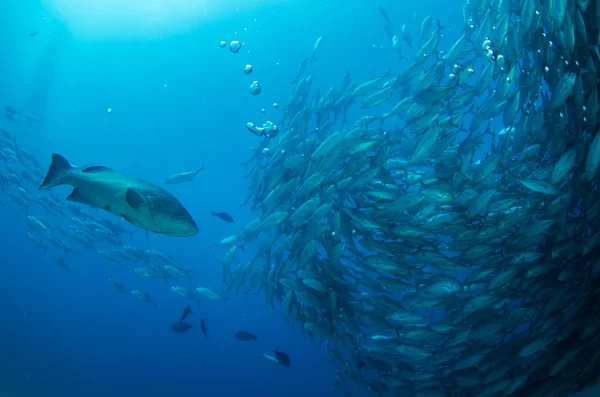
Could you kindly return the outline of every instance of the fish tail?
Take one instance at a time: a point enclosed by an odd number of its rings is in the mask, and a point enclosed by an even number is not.
[[[441,24],[440,20],[441,19],[437,18],[437,24],[438,30],[442,30],[446,29],[446,27],[442,25]]]
[[[51,159],[51,163],[48,170],[44,180],[37,190],[41,190],[56,186],[63,184],[63,178],[74,168],[69,162],[66,158],[57,153],[53,153]]]

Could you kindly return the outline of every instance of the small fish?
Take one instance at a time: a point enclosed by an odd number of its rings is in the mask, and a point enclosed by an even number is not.
[[[180,322],[183,322],[188,315],[193,313],[193,312],[190,305],[189,305],[183,309],[183,312],[181,317]]]
[[[130,294],[135,297],[146,303],[152,303],[156,308],[157,306],[157,305],[151,298],[148,294],[142,291],[138,290],[131,290]]]
[[[526,187],[535,192],[536,192],[548,195],[557,195],[561,192],[557,188],[547,182],[539,180],[520,180],[519,182]]]
[[[412,35],[407,26],[406,25],[402,25],[401,30],[402,37],[409,47],[412,48]]]
[[[241,341],[247,342],[250,341],[257,341],[257,336],[245,331],[239,331],[234,334],[234,336],[235,338]]]
[[[171,325],[171,329],[175,332],[178,333],[184,333],[188,331],[188,330],[192,328],[192,325],[188,323],[181,321]]]
[[[380,14],[385,21],[388,25],[391,25],[391,21],[389,16],[387,12],[382,6],[378,6],[378,10]]]
[[[108,279],[108,282],[114,287],[117,292],[123,294],[127,294],[127,291],[123,283],[118,282],[112,279]]]
[[[178,173],[170,176],[165,179],[165,184],[178,184],[186,182],[190,182],[201,172],[205,170],[204,163],[200,168],[196,169],[191,169],[184,172]]]
[[[297,69],[296,77],[295,78],[292,83],[293,84],[297,83],[299,79],[304,73],[306,69],[308,62],[308,58],[306,57],[304,57]]]
[[[20,114],[20,111],[19,111],[15,108],[11,106],[5,106],[4,108],[7,114],[15,115]]]
[[[225,212],[217,212],[211,211],[212,216],[215,216],[226,222],[231,223],[235,222],[234,221],[234,220],[232,217],[232,216]]]
[[[33,37],[39,34],[38,33],[37,31],[36,31],[29,33],[28,37]]]
[[[314,45],[311,58],[311,62],[317,60],[316,55],[321,44],[323,39],[323,37],[319,37],[316,41]]]
[[[5,117],[8,121],[13,122],[15,121],[15,119],[13,115],[9,113],[5,113]]]
[[[290,358],[288,354],[280,351],[279,351],[277,347],[274,352],[275,353],[275,357],[278,363],[284,366],[289,368],[290,366]]]
[[[207,336],[207,330],[206,325],[204,319],[201,319],[201,329],[203,334],[204,334],[206,340]]]
[[[207,288],[203,287],[200,287],[196,288],[196,290],[197,292],[210,299],[212,299],[216,300],[221,299],[219,295],[215,292]]]
[[[30,114],[26,114],[25,117],[28,121],[37,122],[42,122],[40,121],[42,120],[37,117]]]

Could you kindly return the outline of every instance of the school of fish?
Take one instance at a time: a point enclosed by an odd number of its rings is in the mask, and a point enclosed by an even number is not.
[[[568,396],[597,383],[600,367],[600,251],[598,169],[600,162],[599,83],[600,6],[587,0],[468,0],[463,7],[464,29],[449,46],[442,46],[445,27],[429,15],[422,23],[419,43],[409,29],[380,8],[389,45],[397,55],[401,71],[396,76],[388,73],[365,82],[353,82],[348,72],[323,95],[311,88],[313,77],[306,71],[322,41],[321,37],[299,66],[293,91],[274,135],[247,128],[263,139],[244,165],[248,168],[249,194],[246,202],[257,215],[256,219],[218,244],[227,250],[221,262],[223,279],[232,290],[263,295],[267,306],[281,311],[286,321],[311,339],[325,341],[327,352],[338,367],[336,386],[346,393],[351,382],[377,396]],[[256,255],[249,263],[236,263],[236,256],[247,244],[257,244]],[[403,43],[417,51],[412,59],[402,49]],[[347,119],[359,109],[366,115],[353,120]]]

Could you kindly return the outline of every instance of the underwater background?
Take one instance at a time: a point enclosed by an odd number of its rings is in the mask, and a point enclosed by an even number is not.
[[[182,286],[204,286],[230,299],[187,302],[168,289],[176,283],[139,277],[133,270],[135,264],[110,262],[83,247],[62,256],[70,272],[61,269],[47,252],[33,247],[23,217],[40,215],[67,229],[70,218],[49,216],[40,208],[25,208],[2,196],[0,288],[2,323],[0,330],[0,397],[71,396],[134,396],[147,397],[171,395],[242,396],[366,396],[378,394],[352,384],[343,390],[335,386],[337,365],[329,358],[322,339],[310,340],[284,322],[279,309],[267,308],[261,294],[226,291],[220,263],[226,248],[214,246],[257,217],[247,207],[240,207],[248,195],[247,169],[240,165],[262,141],[247,130],[246,123],[280,122],[293,89],[297,66],[312,49],[317,37],[324,37],[317,60],[308,65],[314,89],[324,93],[349,70],[353,81],[361,82],[405,67],[381,29],[380,5],[398,24],[406,24],[417,36],[423,19],[431,13],[446,26],[441,46],[450,48],[464,27],[462,0],[380,1],[223,1],[215,3],[202,0],[144,1],[5,0],[0,7],[2,22],[0,26],[0,105],[13,106],[37,117],[41,122],[0,120],[0,126],[15,136],[19,146],[34,154],[45,170],[54,151],[80,166],[104,165],[162,186],[166,176],[205,165],[205,169],[191,182],[166,187],[186,206],[200,228],[197,236],[177,239],[127,227],[134,234],[121,236],[122,244],[160,251],[194,272],[192,281],[180,280]],[[107,280],[117,279],[129,288],[148,292],[157,307],[117,293]],[[170,327],[190,302],[193,312],[188,319],[194,329],[179,336]],[[277,348],[289,354],[293,363],[288,369],[263,358]],[[236,263],[251,260],[257,247],[253,241],[237,254]],[[242,343],[232,336],[241,329],[259,335],[256,343]],[[240,40],[243,48],[235,54],[219,43]],[[370,114],[356,107],[349,110],[348,121]],[[225,223],[210,212],[228,212],[236,222]],[[256,79],[262,88],[260,95],[250,95],[249,86]],[[52,189],[60,198],[68,196],[70,187]],[[206,321],[207,338],[200,332],[200,318]],[[245,64],[254,66],[251,76],[243,74]],[[595,396],[600,390],[587,390],[579,396]],[[416,50],[405,48],[407,57],[412,57]]]
[[[141,14],[128,19],[124,4],[106,2],[101,16],[90,6],[59,2],[20,1],[2,3],[0,88],[1,103],[17,104],[44,119],[41,124],[0,124],[18,135],[19,143],[37,156],[45,167],[51,152],[59,152],[75,164],[102,164],[159,183],[167,175],[206,163],[206,170],[193,185],[176,185],[172,191],[185,203],[198,224],[201,232],[190,240],[151,235],[148,244],[142,230],[129,242],[163,251],[195,270],[195,279],[217,291],[223,290],[219,261],[223,251],[211,249],[216,242],[238,229],[211,216],[210,211],[229,211],[241,225],[253,218],[246,208],[239,208],[248,192],[244,169],[239,164],[258,141],[244,129],[247,120],[263,118],[260,108],[268,109],[267,116],[282,117],[270,105],[288,98],[296,65],[320,35],[340,37],[330,42],[319,63],[323,85],[349,63],[357,75],[386,68],[376,63],[391,60],[387,51],[370,47],[380,31],[356,31],[354,27],[369,23],[356,10],[363,3],[251,2],[222,2],[217,7],[198,2],[201,13],[181,27],[179,14],[154,28]],[[159,281],[140,279],[130,265],[110,263],[85,250],[66,256],[66,263],[75,270],[67,275],[44,251],[32,249],[23,220],[25,213],[17,204],[4,200],[0,298],[5,302],[0,337],[1,374],[0,387],[1,396],[160,396],[176,394],[290,396],[301,395],[328,396],[334,392],[335,368],[323,348],[291,330],[276,313],[264,311],[261,298],[239,293],[226,302],[203,302],[192,318],[196,332],[175,336],[169,327],[186,303]],[[111,277],[149,292],[158,304],[156,309],[115,293],[107,279]],[[294,360],[291,372],[261,357],[277,348],[287,351]],[[261,66],[254,71],[264,90],[258,98],[247,94],[251,80],[241,72],[247,62]],[[232,335],[239,329],[253,330],[260,337],[257,344],[240,344]],[[236,55],[219,47],[220,40],[242,39],[247,45]],[[374,59],[362,65],[356,51],[368,51]],[[200,317],[207,319],[208,340],[199,333]],[[377,8],[367,7],[373,21],[378,17]],[[32,30],[41,32],[33,41],[27,37]]]

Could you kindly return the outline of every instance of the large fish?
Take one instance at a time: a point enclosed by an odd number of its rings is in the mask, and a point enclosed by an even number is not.
[[[195,222],[189,213],[175,197],[163,189],[150,183],[118,172],[103,166],[92,166],[83,168],[74,166],[65,158],[54,152],[46,177],[38,189],[41,190],[64,184],[75,187],[66,200],[84,204],[105,210],[124,219],[131,224],[146,230],[165,235],[185,237],[197,234],[199,230]]]

